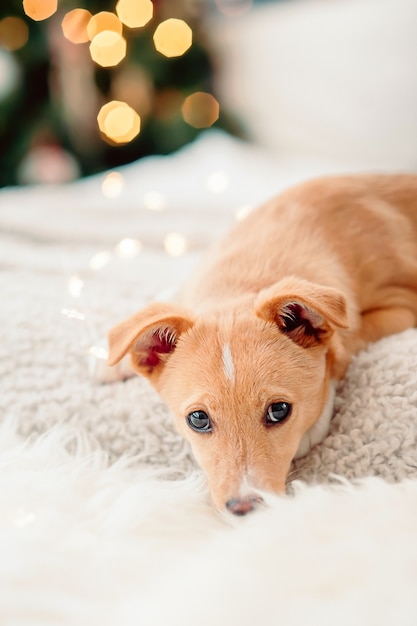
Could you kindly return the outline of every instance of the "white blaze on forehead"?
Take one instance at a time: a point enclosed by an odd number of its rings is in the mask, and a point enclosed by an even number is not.
[[[233,359],[231,351],[229,344],[225,344],[222,349],[222,354],[223,370],[226,377],[233,384],[235,373]]]

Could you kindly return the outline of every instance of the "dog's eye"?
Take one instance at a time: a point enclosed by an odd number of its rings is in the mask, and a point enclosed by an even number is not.
[[[191,413],[187,416],[187,421],[189,426],[194,430],[198,432],[212,432],[212,424],[209,416],[203,411],[198,410]]]
[[[266,417],[266,424],[268,425],[277,424],[283,422],[290,414],[292,409],[292,405],[286,402],[278,402],[270,405],[267,410]]]

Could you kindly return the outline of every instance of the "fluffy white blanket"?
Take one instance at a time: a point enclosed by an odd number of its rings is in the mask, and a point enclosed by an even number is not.
[[[183,624],[304,624],[415,625],[417,621],[417,330],[387,338],[357,356],[338,391],[336,412],[328,438],[293,467],[294,495],[276,499],[269,508],[240,520],[223,519],[210,508],[203,476],[196,471],[187,446],[175,433],[167,409],[142,379],[104,385],[96,383],[91,373],[102,355],[101,339],[109,326],[180,282],[186,276],[204,248],[235,219],[235,212],[257,203],[291,182],[332,169],[327,164],[281,163],[218,133],[210,133],[174,157],[150,159],[123,169],[111,188],[105,175],[62,188],[50,189],[4,190],[0,195],[1,280],[2,286],[0,361],[1,374],[0,495],[0,623],[9,626],[101,624],[111,626]],[[175,232],[187,251],[176,257],[165,235]]]

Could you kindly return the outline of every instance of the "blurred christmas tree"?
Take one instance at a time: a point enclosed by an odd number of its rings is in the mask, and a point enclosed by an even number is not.
[[[127,53],[121,62],[112,67],[101,67],[91,59],[90,42],[74,44],[67,37],[76,34],[81,18],[69,24],[69,35],[64,36],[62,21],[69,12],[81,6],[92,14],[105,11],[116,14],[116,0],[59,0],[57,11],[46,20],[36,21],[27,16],[29,6],[40,2],[44,8],[50,0],[25,0],[23,9],[22,0],[2,0],[0,10],[0,186],[23,182],[64,180],[105,170],[150,154],[166,154],[182,146],[194,138],[203,126],[217,125],[231,128],[231,123],[222,113],[218,119],[217,102],[209,96],[185,100],[196,92],[212,93],[212,59],[202,26],[207,8],[205,0],[153,0],[153,17],[142,28],[130,28],[123,24],[123,37],[126,41]],[[140,118],[140,133],[131,140],[109,138],[112,133],[101,133],[96,122],[101,106],[113,100],[127,103]],[[192,29],[192,44],[183,54],[170,58],[159,52],[154,44],[154,34],[157,26],[170,18],[182,19]],[[117,124],[116,113],[111,113],[113,122]],[[138,2],[151,0],[132,0]]]

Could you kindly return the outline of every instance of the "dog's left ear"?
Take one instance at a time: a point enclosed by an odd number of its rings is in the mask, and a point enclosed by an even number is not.
[[[261,292],[256,301],[256,313],[260,318],[277,324],[281,331],[297,344],[306,348],[320,344],[325,344],[331,336],[336,328],[345,329],[349,327],[346,302],[344,295],[335,289],[316,284],[302,279],[290,277],[279,282]]]
[[[133,368],[139,373],[148,377],[155,373],[160,372],[170,355],[175,349],[180,335],[192,327],[195,322],[187,311],[176,305],[159,303],[154,303],[110,330],[108,336],[109,355],[108,360],[108,365],[115,365],[130,351]]]

